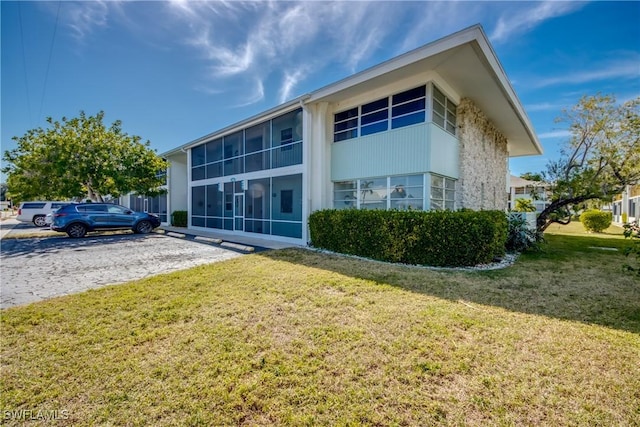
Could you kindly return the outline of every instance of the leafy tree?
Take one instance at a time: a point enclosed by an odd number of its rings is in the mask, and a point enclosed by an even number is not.
[[[518,198],[520,199],[516,199],[516,206],[514,210],[516,212],[534,212],[536,211],[536,207],[534,205],[532,200],[527,198]]]
[[[109,195],[116,197],[132,191],[152,196],[160,193],[159,187],[164,181],[157,176],[168,166],[150,147],[150,142],[142,143],[140,136],[131,136],[121,130],[121,121],[115,121],[109,128],[103,124],[104,112],[100,112],[94,116],[88,116],[81,110],[79,117],[70,119],[63,117],[60,122],[47,117],[48,127],[29,130],[24,136],[12,138],[17,142],[17,148],[4,152],[3,159],[6,165],[3,170],[8,176],[7,183],[13,197],[22,200],[88,198],[95,201],[103,201],[103,196]]]
[[[568,123],[571,136],[566,146],[562,149],[560,159],[549,163],[543,175],[544,180],[551,186],[551,203],[537,218],[537,229],[543,231],[553,222],[564,224],[570,223],[572,209],[586,201],[595,199],[611,200],[612,196],[621,193],[626,186],[640,182],[640,97],[618,105],[612,95],[584,96],[572,109],[564,111],[558,121]]]
[[[528,172],[521,174],[519,177],[526,180],[539,182],[543,181],[543,178],[541,173],[536,173]]]

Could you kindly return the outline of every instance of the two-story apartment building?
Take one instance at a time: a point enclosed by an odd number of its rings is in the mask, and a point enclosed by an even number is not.
[[[530,201],[536,209],[538,213],[542,212],[550,203],[549,199],[550,195],[550,186],[545,183],[523,179],[523,178],[511,175],[509,181],[508,209],[513,210],[516,208],[518,199],[525,199]]]
[[[640,221],[640,185],[631,185],[626,187],[624,191],[618,196],[615,199],[611,204],[613,219],[614,223],[623,224],[626,222],[631,222]]]
[[[188,228],[217,231],[222,234],[255,236],[304,244],[308,241],[307,218],[311,212],[322,208],[399,209],[506,209],[508,197],[508,157],[542,154],[542,149],[531,124],[482,28],[474,26],[402,55],[183,145],[162,155],[169,161],[167,211],[188,210]]]

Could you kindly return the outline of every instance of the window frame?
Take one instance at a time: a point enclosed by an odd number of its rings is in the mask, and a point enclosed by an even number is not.
[[[431,111],[432,115],[431,121],[447,132],[457,137],[457,104],[452,101],[437,85],[432,84],[432,107]],[[439,120],[435,120],[437,116]]]
[[[430,205],[429,210],[444,211],[449,210],[453,212],[456,208],[457,179],[436,174],[430,174],[430,186],[429,193]],[[440,190],[443,197],[434,197],[434,189]],[[439,208],[434,208],[434,202],[439,202]],[[436,180],[441,180],[442,185],[436,185]],[[449,198],[448,195],[452,195]]]
[[[334,113],[333,131],[334,143],[400,128],[426,122],[429,105],[428,99],[429,95],[428,82],[400,92]]]
[[[333,209],[347,209],[351,208],[362,209],[376,209],[376,206],[384,205],[384,210],[399,209],[406,209],[425,210],[425,191],[426,185],[424,172],[420,174],[414,174],[361,178],[350,180],[333,182]],[[394,190],[399,186],[403,187],[409,194],[402,196],[394,195]],[[380,198],[373,200],[366,197],[375,193]],[[379,185],[384,180],[384,186]],[[362,183],[369,183],[367,186]],[[418,201],[419,206],[415,206]]]

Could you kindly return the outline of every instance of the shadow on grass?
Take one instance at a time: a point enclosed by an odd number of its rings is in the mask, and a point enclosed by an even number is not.
[[[640,284],[637,277],[622,269],[625,259],[622,249],[630,243],[622,239],[557,235],[547,236],[547,243],[542,251],[521,255],[515,265],[501,270],[468,272],[452,270],[436,270],[427,268],[386,263],[304,249],[290,249],[265,252],[259,255],[276,260],[294,263],[307,267],[325,269],[342,275],[388,285],[452,301],[504,308],[511,311],[603,326],[640,334]]]

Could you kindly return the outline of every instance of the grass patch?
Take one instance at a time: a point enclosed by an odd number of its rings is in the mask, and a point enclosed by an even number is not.
[[[623,238],[623,228],[617,225],[613,224],[608,228],[599,233],[587,231],[584,226],[580,221],[574,220],[566,225],[555,223],[551,224],[547,229],[545,233],[555,235],[585,236],[596,236],[602,238],[612,238],[616,239]]]
[[[292,249],[250,255],[224,262],[2,311],[0,406],[3,410],[67,411],[68,420],[59,420],[60,425],[556,425],[638,425],[640,421],[640,288],[636,278],[622,271],[623,254],[588,249],[598,245],[621,247],[626,243],[621,237],[548,234],[545,251],[522,255],[516,265],[505,270],[476,273],[434,271]],[[5,417],[6,425],[22,423]]]

